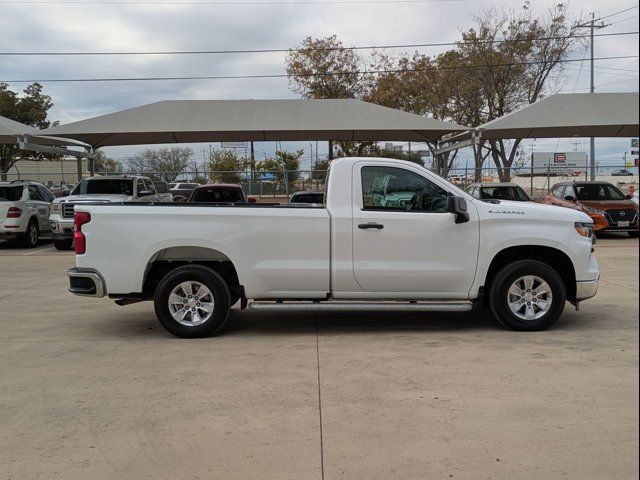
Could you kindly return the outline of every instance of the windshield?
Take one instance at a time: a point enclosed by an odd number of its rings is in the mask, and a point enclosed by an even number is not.
[[[610,200],[625,200],[626,198],[622,192],[611,184],[584,184],[575,186],[576,193],[579,200],[595,201]]]
[[[238,188],[224,188],[214,187],[206,188],[202,188],[196,189],[192,195],[190,202],[211,202],[215,203],[220,202],[231,202],[235,203],[240,202],[245,202],[241,190]]]
[[[133,195],[133,179],[129,178],[125,179],[94,179],[83,179],[73,190],[72,195],[93,194],[113,194],[131,196]]]
[[[21,199],[23,190],[23,186],[0,186],[0,201],[16,201]]]
[[[515,186],[500,186],[498,187],[483,187],[481,190],[481,199],[495,199],[502,200],[525,201],[529,201],[531,200],[521,187]]]

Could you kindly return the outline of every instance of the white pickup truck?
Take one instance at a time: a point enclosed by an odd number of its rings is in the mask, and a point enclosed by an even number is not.
[[[328,173],[325,204],[262,205],[258,204],[75,205],[76,268],[69,270],[70,292],[79,295],[114,298],[121,305],[143,300],[154,300],[156,315],[166,330],[179,337],[202,337],[220,330],[235,303],[258,310],[352,310],[465,311],[488,304],[501,324],[516,330],[538,330],[551,326],[560,316],[567,300],[575,305],[595,295],[599,280],[598,264],[593,254],[593,223],[587,215],[575,210],[531,203],[478,200],[418,165],[391,159],[345,158],[333,162]]]
[[[151,180],[147,177],[124,175],[111,175],[86,178],[79,182],[68,196],[56,199],[51,203],[49,219],[55,248],[59,250],[67,250],[72,247],[74,228],[73,218],[75,205],[79,203],[91,203],[140,202],[147,203],[172,201],[172,197],[169,193],[159,194]]]

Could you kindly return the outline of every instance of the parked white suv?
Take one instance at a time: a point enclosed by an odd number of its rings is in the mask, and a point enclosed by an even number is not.
[[[50,231],[49,216],[49,206],[55,197],[45,186],[37,182],[29,181],[15,181],[11,182],[0,182],[0,239],[9,240],[19,238],[25,247],[31,248],[36,246],[41,234]]]
[[[73,218],[75,204],[102,204],[128,202],[160,202],[165,201],[162,196],[158,195],[152,181],[147,177],[123,175],[115,175],[113,176],[102,176],[86,178],[77,184],[69,196],[55,199],[51,205],[51,209],[49,221],[55,247],[60,250],[67,250],[71,248],[73,242],[74,228]]]

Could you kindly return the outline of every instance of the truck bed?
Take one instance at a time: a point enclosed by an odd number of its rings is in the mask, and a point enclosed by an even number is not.
[[[95,268],[108,278],[107,293],[111,295],[138,293],[149,263],[159,257],[166,261],[178,261],[189,252],[190,257],[196,252],[199,258],[219,261],[230,260],[241,275],[244,271],[243,285],[252,298],[288,298],[303,295],[307,298],[325,298],[329,291],[330,235],[329,214],[322,205],[291,205],[164,203],[151,204],[128,203],[99,205],[77,204],[76,210],[92,213],[92,221],[81,228],[87,239],[87,254],[77,256],[77,266]]]

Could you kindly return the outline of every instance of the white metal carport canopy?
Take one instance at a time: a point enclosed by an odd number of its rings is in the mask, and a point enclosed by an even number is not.
[[[555,94],[533,103],[511,113],[470,130],[462,135],[454,135],[442,141],[452,143],[437,150],[438,154],[477,144],[484,140],[536,138],[603,137],[631,137],[638,136],[640,131],[639,110],[639,93],[581,93],[579,94]]]
[[[542,138],[591,137],[633,137],[639,135],[639,93],[580,93],[578,94],[558,94],[550,96],[530,105],[480,126],[477,129],[483,139]]]
[[[435,142],[445,134],[465,131],[469,128],[357,100],[347,99],[292,99],[288,100],[192,100],[162,101],[48,129],[43,133],[84,141],[95,148],[120,145],[238,141],[309,141],[318,140],[341,141],[400,141]]]

